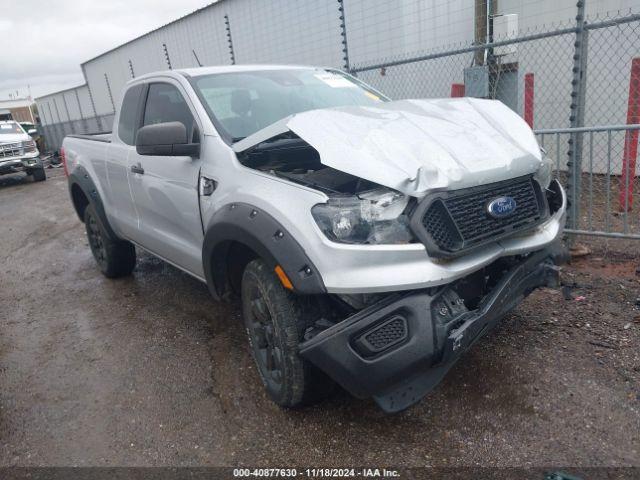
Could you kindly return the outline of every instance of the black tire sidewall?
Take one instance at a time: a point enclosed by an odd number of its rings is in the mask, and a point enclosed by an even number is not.
[[[298,354],[298,345],[302,335],[300,328],[300,317],[302,313],[295,296],[284,289],[277,278],[262,260],[254,260],[248,264],[243,275],[241,292],[243,316],[252,354],[257,365],[257,369],[263,383],[270,397],[279,405],[286,407],[292,407],[302,404],[307,389],[306,366],[304,361]],[[271,316],[274,332],[274,338],[282,355],[282,381],[279,386],[264,376],[252,338],[250,322],[250,308],[249,289],[256,287],[259,290]]]
[[[32,176],[33,180],[37,182],[46,180],[46,173],[44,168],[40,167],[31,171],[30,174]]]
[[[90,203],[86,207],[84,213],[84,219],[88,242],[94,258],[102,273],[109,278],[115,278],[129,275],[135,266],[136,259],[134,246],[129,242],[112,238],[109,234],[100,216],[93,205]],[[89,224],[91,217],[95,220],[100,234],[100,238],[104,246],[104,251],[105,257],[103,261],[99,260],[90,238],[91,234]]]
[[[105,229],[93,205],[90,204],[86,206],[84,213],[84,220],[87,236],[88,243],[93,256],[101,271],[106,275],[107,275],[109,268],[109,250],[107,246],[109,239]],[[91,240],[91,235],[89,223],[92,218],[94,219],[100,232],[101,239],[105,246],[105,258],[102,262],[98,257]]]

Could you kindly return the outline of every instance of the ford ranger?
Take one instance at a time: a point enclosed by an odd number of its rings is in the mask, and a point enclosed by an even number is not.
[[[271,399],[283,407],[294,407],[325,396],[336,383],[358,398],[372,397],[384,411],[397,412],[417,402],[433,389],[462,354],[535,288],[556,284],[566,206],[565,192],[552,173],[552,162],[539,147],[532,131],[518,115],[498,101],[468,98],[393,101],[350,75],[331,69],[282,66],[223,66],[169,71],[144,75],[126,84],[111,134],[66,136],[62,151],[73,205],[87,232],[89,246],[101,271],[109,278],[132,274],[138,246],[206,283],[214,299],[238,299],[259,375]]]
[[[46,180],[46,175],[36,143],[20,124],[11,120],[9,121],[0,121],[0,175],[24,172],[27,176],[31,176],[34,181],[42,181]]]

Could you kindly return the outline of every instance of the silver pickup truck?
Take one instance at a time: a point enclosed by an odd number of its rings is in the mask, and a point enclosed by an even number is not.
[[[388,413],[412,406],[434,388],[461,355],[536,287],[556,284],[566,206],[565,192],[552,175],[552,166],[525,122],[500,102],[472,98],[393,101],[350,75],[331,69],[282,66],[230,66],[166,71],[142,76],[127,83],[111,134],[65,137],[63,151],[72,202],[86,229],[91,250],[102,272],[109,278],[132,274],[138,246],[206,283],[215,299],[239,299],[253,356],[269,396],[282,407],[294,407],[324,397],[336,383],[358,398],[372,397]]]

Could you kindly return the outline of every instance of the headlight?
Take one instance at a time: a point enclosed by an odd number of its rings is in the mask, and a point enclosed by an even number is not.
[[[36,150],[36,145],[35,141],[31,140],[27,140],[29,141],[23,141],[21,145],[25,152],[32,152]]]
[[[316,222],[324,234],[331,240],[343,243],[372,244],[392,244],[409,243],[412,239],[412,235],[409,229],[409,221],[407,216],[404,212],[408,202],[408,197],[398,192],[385,189],[381,189],[350,197],[334,197],[329,199],[327,203],[315,205],[312,209],[312,214]]]
[[[542,187],[544,189],[548,188],[550,184],[553,177],[554,163],[552,159],[548,157],[545,150],[541,147],[542,162],[536,173],[535,172],[534,177]]]

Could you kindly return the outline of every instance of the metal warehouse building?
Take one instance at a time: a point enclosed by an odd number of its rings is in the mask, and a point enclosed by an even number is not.
[[[464,70],[472,64],[479,52],[463,50],[472,45],[486,13],[479,12],[479,0],[220,0],[85,62],[80,66],[86,81],[84,85],[38,98],[36,102],[49,147],[58,148],[65,134],[104,131],[110,130],[114,112],[125,83],[132,78],[153,71],[202,65],[262,63],[309,64],[348,69],[394,98],[450,96],[453,84],[465,84]],[[568,127],[576,21],[576,0],[488,0],[493,15],[516,14],[517,31],[501,31],[509,38],[524,36],[532,39],[500,50],[499,90],[487,96],[502,100],[521,114],[525,113],[527,74],[532,82],[535,74],[535,127]],[[627,23],[617,31],[614,26],[591,32],[590,50],[585,64],[589,71],[585,116],[587,124],[624,123],[627,110],[630,65],[633,56],[640,56],[640,31]],[[604,22],[614,16],[640,10],[640,0],[589,0],[587,4],[587,21]]]

